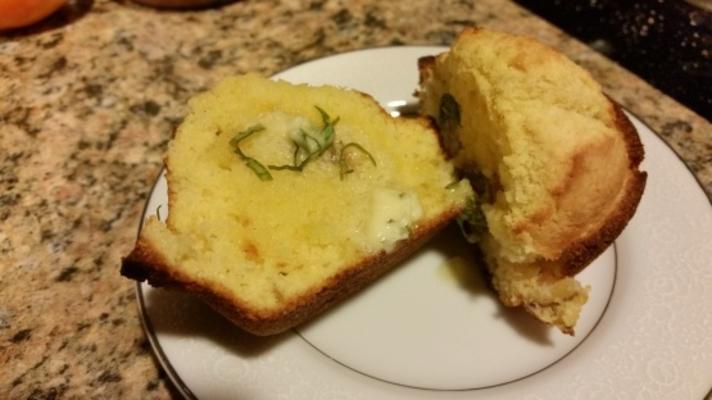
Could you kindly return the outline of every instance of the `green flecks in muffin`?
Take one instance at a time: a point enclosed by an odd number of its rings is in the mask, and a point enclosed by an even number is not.
[[[451,94],[445,92],[441,97],[437,121],[439,130],[442,140],[442,144],[449,156],[455,156],[462,146],[460,141],[457,135],[457,131],[461,122],[461,117],[459,104]]]
[[[468,199],[463,210],[457,218],[457,222],[463,234],[469,243],[478,243],[483,234],[487,232],[488,228],[486,219],[479,202],[473,197]]]

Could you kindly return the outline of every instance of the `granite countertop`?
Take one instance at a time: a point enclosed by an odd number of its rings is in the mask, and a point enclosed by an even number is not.
[[[122,1],[77,0],[73,9],[36,28],[0,37],[0,311],[0,398],[167,398],[172,393],[166,379],[153,360],[138,318],[133,282],[118,275],[120,260],[133,246],[141,211],[154,178],[160,169],[167,142],[185,112],[185,100],[229,75],[253,70],[268,75],[308,59],[364,47],[416,44],[447,45],[464,26],[477,25],[534,36],[559,49],[590,70],[610,95],[659,132],[698,177],[708,194],[712,194],[712,129],[709,123],[636,77],[515,4],[505,0],[388,2],[372,0],[243,1],[215,9],[185,12],[158,11]]]

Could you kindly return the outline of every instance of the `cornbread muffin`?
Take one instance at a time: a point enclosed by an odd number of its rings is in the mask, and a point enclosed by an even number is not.
[[[458,169],[470,178],[479,196],[477,205],[486,222],[473,240],[478,242],[492,276],[494,286],[505,305],[524,307],[541,320],[559,327],[564,332],[571,334],[589,291],[572,278],[612,243],[632,216],[642,194],[647,174],[637,169],[643,158],[643,149],[636,132],[621,110],[604,95],[600,87],[586,71],[560,53],[532,39],[481,29],[467,29],[459,36],[448,53],[419,60],[421,112],[437,121],[445,147]]]
[[[454,169],[439,146],[437,134],[426,119],[393,119],[368,95],[332,87],[314,87],[277,82],[251,74],[227,79],[212,90],[189,101],[190,113],[179,127],[166,159],[170,214],[165,222],[149,218],[131,254],[123,262],[121,273],[130,278],[195,293],[242,328],[257,335],[271,335],[289,329],[315,315],[384,273],[457,216],[473,193],[467,181],[455,181]]]

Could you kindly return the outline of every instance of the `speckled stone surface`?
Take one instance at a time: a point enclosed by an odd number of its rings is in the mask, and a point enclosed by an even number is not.
[[[118,275],[120,259],[132,247],[144,201],[159,170],[167,142],[184,113],[186,100],[228,75],[254,70],[268,75],[309,59],[363,47],[412,44],[449,44],[461,27],[474,24],[534,36],[559,49],[592,71],[611,96],[640,117],[665,138],[701,180],[708,194],[712,193],[712,130],[709,123],[632,75],[516,5],[503,0],[386,2],[361,0],[339,1],[243,1],[212,10],[181,12],[161,12],[128,3],[104,0],[80,0],[70,9],[38,27],[0,37],[0,367],[0,398],[168,398],[173,392],[154,361],[138,320],[133,283]]]

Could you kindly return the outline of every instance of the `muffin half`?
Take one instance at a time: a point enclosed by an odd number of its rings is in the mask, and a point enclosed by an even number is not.
[[[190,112],[177,131],[166,158],[170,215],[165,222],[149,218],[132,253],[123,261],[121,273],[130,278],[195,293],[245,330],[260,335],[276,334],[306,321],[386,272],[459,214],[473,193],[466,181],[456,182],[454,169],[439,146],[437,134],[426,119],[392,119],[370,96],[329,86],[315,87],[273,81],[251,74],[228,79],[190,102]]]
[[[469,214],[476,216],[470,239],[479,245],[492,277],[492,283],[506,306],[522,306],[541,320],[554,325],[566,333],[572,334],[582,306],[587,300],[589,291],[572,278],[608,247],[620,233],[634,213],[644,188],[646,174],[637,169],[643,158],[643,149],[635,130],[618,106],[608,99],[588,73],[563,55],[532,39],[481,29],[467,29],[457,39],[449,51],[436,57],[427,57],[419,60],[421,112],[437,121],[445,148],[459,170],[473,182],[479,200]]]

